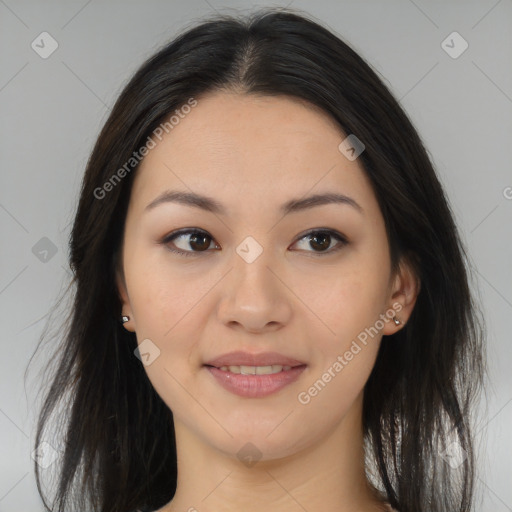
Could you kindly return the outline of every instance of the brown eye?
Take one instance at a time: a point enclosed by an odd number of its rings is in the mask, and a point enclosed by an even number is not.
[[[173,233],[164,239],[162,243],[168,246],[170,251],[188,256],[196,253],[205,252],[210,248],[213,238],[207,233],[203,231],[190,229],[188,230],[181,230]],[[181,244],[181,247],[177,244]],[[172,248],[171,246],[178,248]]]
[[[201,251],[208,249],[211,243],[209,236],[201,233],[195,233],[191,235],[189,243],[192,248],[196,250]]]
[[[340,249],[348,243],[347,239],[340,234],[332,230],[317,230],[312,231],[301,237],[299,241],[305,240],[306,250],[308,246],[314,249],[313,251],[306,251],[309,252],[318,253],[318,255],[322,255],[324,253],[331,253]],[[339,241],[337,245],[331,246],[333,240]]]
[[[323,232],[318,234],[310,235],[309,242],[314,249],[323,251],[329,248],[331,241],[331,236],[328,234]]]

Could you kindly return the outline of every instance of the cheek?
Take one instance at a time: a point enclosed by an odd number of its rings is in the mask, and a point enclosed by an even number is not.
[[[304,388],[299,390],[297,397],[298,407],[298,412],[304,415],[304,421],[310,423],[317,421],[322,418],[323,428],[329,428],[333,425],[338,425],[352,408],[356,399],[362,392],[372,370],[377,352],[372,347],[363,348],[348,361],[343,357],[343,351],[333,355],[326,363],[322,370],[312,376],[305,383]]]
[[[209,273],[189,272],[186,264],[180,265],[172,264],[169,257],[164,248],[146,247],[141,242],[131,248],[127,247],[127,256],[125,266],[126,279],[138,331],[148,333],[160,339],[171,337],[175,325],[182,321],[207,292],[212,285],[213,276]]]
[[[303,394],[297,397],[299,402],[307,406],[309,414],[327,414],[334,421],[341,420],[363,389],[375,363],[381,340],[382,321],[379,322],[379,315],[384,312],[382,308],[385,287],[376,286],[378,276],[360,272],[355,272],[348,276],[342,276],[332,282],[332,291],[321,298],[317,297],[318,310],[329,330],[323,329],[326,334],[314,336],[311,330],[308,337],[314,341],[315,363],[306,382],[306,387],[300,390]]]
[[[384,312],[387,290],[388,275],[385,271],[385,264],[380,266],[359,258],[357,262],[349,262],[345,265],[333,268],[306,281],[302,278],[295,288],[305,307],[305,314],[311,317],[310,325],[316,325],[323,339],[343,345],[367,327],[374,325],[380,314]]]
[[[190,395],[184,390],[191,389],[191,365],[195,363],[192,359],[197,342],[200,338],[199,332],[205,320],[201,316],[201,299],[206,293],[208,289],[207,283],[199,278],[194,281],[172,274],[162,266],[154,264],[145,266],[139,274],[135,269],[140,267],[134,267],[131,284],[131,300],[136,323],[136,333],[138,345],[148,338],[157,347],[158,355],[151,364],[145,366],[146,373],[154,389],[171,410],[186,409],[190,404]]]
[[[311,384],[319,380],[318,386],[323,397],[316,400],[319,406],[334,400],[338,405],[337,411],[341,414],[363,388],[373,368],[380,344],[382,328],[384,324],[379,316],[386,311],[388,275],[387,258],[377,258],[370,252],[356,253],[341,266],[329,273],[329,283],[320,281],[317,288],[304,289],[306,301],[317,306],[314,310],[322,322],[314,321],[320,330],[315,337],[311,330],[308,337],[315,340],[315,349],[318,359],[318,364],[311,376]],[[317,392],[315,387],[311,393]]]

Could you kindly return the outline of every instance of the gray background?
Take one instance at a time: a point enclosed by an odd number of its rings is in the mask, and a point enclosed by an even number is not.
[[[31,459],[37,391],[41,386],[40,359],[34,362],[25,388],[24,373],[54,301],[71,276],[66,260],[69,231],[83,171],[95,138],[121,88],[143,60],[175,35],[176,31],[213,11],[252,11],[258,6],[291,4],[216,0],[162,1],[76,1],[48,2],[0,0],[0,43],[2,62],[0,73],[0,160],[1,164],[0,219],[2,234],[0,284],[0,314],[3,336],[0,363],[0,512],[43,510],[35,488]],[[349,42],[378,72],[412,118],[443,181],[476,271],[473,286],[487,317],[490,382],[481,403],[478,430],[480,444],[478,490],[481,503],[476,510],[499,512],[512,511],[512,488],[510,484],[512,445],[512,344],[509,336],[512,313],[511,230],[512,198],[511,145],[512,125],[512,0],[448,1],[406,0],[353,2],[319,0],[312,2],[294,0],[290,6],[304,10]],[[45,30],[59,43],[56,51],[44,60],[30,45]],[[457,58],[450,57],[441,44],[454,30],[460,33],[470,46]],[[57,252],[45,254],[40,250],[53,244]],[[454,50],[461,49],[460,41],[453,42]]]

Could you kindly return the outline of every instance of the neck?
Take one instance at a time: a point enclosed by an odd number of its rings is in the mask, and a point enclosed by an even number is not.
[[[351,409],[334,429],[326,434],[316,445],[308,446],[285,457],[271,459],[263,456],[256,462],[241,461],[235,456],[226,454],[203,442],[186,426],[175,418],[175,427],[178,458],[178,482],[176,494],[171,502],[159,512],[197,511],[206,512],[243,510],[249,512],[268,509],[274,512],[290,512],[320,510],[327,512],[373,512],[390,510],[377,500],[368,484],[365,473],[361,418],[362,406],[362,392]]]

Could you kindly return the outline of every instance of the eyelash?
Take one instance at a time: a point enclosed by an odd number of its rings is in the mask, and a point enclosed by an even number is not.
[[[198,229],[191,229],[188,228],[179,230],[169,234],[160,242],[165,245],[169,251],[187,257],[202,253],[209,252],[209,250],[203,251],[185,251],[178,249],[174,249],[169,246],[170,242],[181,236],[196,234],[205,235],[213,241],[215,240],[205,231]],[[348,244],[348,239],[336,231],[329,229],[317,228],[307,232],[297,239],[297,242],[312,235],[319,234],[327,234],[336,240],[340,243],[332,249],[323,252],[313,251],[305,251],[313,253],[312,257],[322,256],[334,253],[342,249],[346,245]]]

